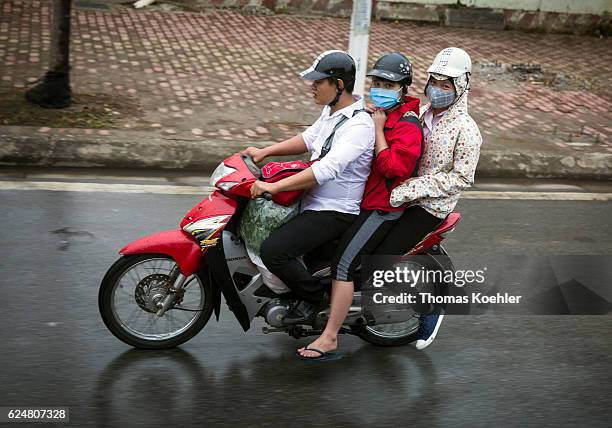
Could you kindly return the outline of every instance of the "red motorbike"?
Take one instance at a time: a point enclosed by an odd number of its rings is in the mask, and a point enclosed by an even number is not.
[[[101,283],[98,299],[100,313],[106,326],[117,338],[134,347],[148,349],[161,349],[175,347],[194,337],[208,322],[213,312],[219,321],[222,296],[245,332],[256,317],[262,317],[267,325],[262,332],[285,332],[296,338],[320,334],[328,318],[329,308],[323,310],[304,324],[284,325],[283,318],[291,306],[300,302],[290,293],[277,294],[264,284],[261,273],[249,258],[239,227],[243,212],[250,198],[250,188],[255,181],[261,179],[261,170],[247,155],[235,154],[219,165],[211,176],[211,184],[217,189],[189,211],[180,223],[180,228],[151,235],[132,242],[120,250],[121,257],[109,268]],[[400,310],[393,304],[373,318],[361,304],[361,291],[356,291],[351,309],[341,332],[356,335],[369,342],[378,345],[402,345],[416,340],[418,320],[414,311]],[[440,244],[446,234],[452,231],[460,218],[460,213],[451,213],[437,229],[429,234],[409,253],[427,256],[433,268],[454,269],[446,253]],[[335,243],[303,256],[308,269],[323,282],[331,282],[329,266]],[[357,274],[355,290],[359,290],[359,280]]]

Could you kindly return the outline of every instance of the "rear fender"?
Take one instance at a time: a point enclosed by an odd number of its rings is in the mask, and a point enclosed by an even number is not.
[[[419,254],[439,244],[445,237],[448,233],[452,232],[459,221],[460,221],[461,217],[460,213],[456,212],[451,212],[446,218],[436,229],[425,236],[407,255],[414,255]]]

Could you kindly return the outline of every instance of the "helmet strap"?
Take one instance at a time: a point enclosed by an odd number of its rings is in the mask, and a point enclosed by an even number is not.
[[[335,97],[328,105],[328,106],[332,107],[336,105],[340,99],[341,96],[344,90],[345,89],[340,89],[338,82],[338,79],[334,79],[337,90],[337,93]]]

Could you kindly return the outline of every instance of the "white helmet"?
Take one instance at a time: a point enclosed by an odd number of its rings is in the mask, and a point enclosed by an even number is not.
[[[430,73],[439,74],[455,78],[465,73],[471,73],[472,65],[470,57],[463,49],[452,47],[444,49],[438,53],[433,62],[426,72]]]

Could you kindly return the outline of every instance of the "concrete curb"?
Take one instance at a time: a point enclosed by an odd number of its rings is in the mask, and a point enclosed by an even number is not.
[[[530,151],[491,150],[483,149],[480,158],[477,170],[477,176],[482,177],[517,178],[554,178],[592,180],[612,180],[612,153],[593,152],[589,153],[557,153]]]
[[[234,152],[244,148],[243,144],[238,145],[224,140],[190,140],[155,138],[145,134],[141,138],[103,137],[78,138],[46,135],[32,135],[24,136],[0,134],[0,165],[9,166],[83,167],[134,168],[196,170],[210,172],[224,159]],[[263,147],[271,142],[254,142],[250,145]]]
[[[0,134],[0,166],[89,167],[195,170],[208,174],[225,158],[245,147],[243,142],[238,143],[225,140],[189,140],[153,137],[146,133],[123,133],[118,136],[101,136],[77,137],[39,134],[20,135],[16,133]],[[477,177],[520,178],[554,178],[612,180],[612,153],[552,153],[548,152],[492,150],[483,148],[477,170]],[[261,148],[272,143],[268,140],[250,143]]]

